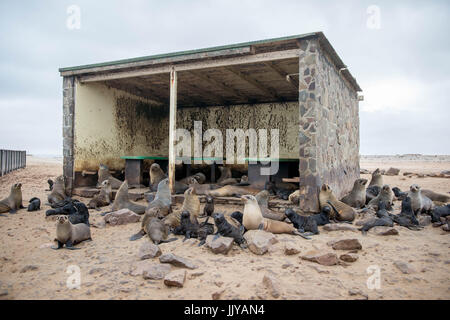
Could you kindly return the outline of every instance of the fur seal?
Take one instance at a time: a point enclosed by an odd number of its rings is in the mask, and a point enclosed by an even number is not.
[[[149,204],[146,209],[146,212],[151,209],[154,208],[158,208],[160,209],[162,214],[165,216],[171,212],[171,204],[172,202],[171,195],[169,187],[169,181],[167,178],[162,180],[158,183],[158,186],[157,191],[155,197]]]
[[[8,212],[12,214],[16,213],[18,209],[24,208],[23,204],[22,203],[22,193],[21,189],[22,185],[21,183],[16,183],[11,186],[10,193],[8,197],[0,201],[0,213],[4,213]]]
[[[286,183],[282,182],[276,183],[272,181],[266,181],[264,189],[266,190],[271,194],[275,195],[281,199],[286,200],[288,200],[290,195],[295,191],[298,187],[290,183]]]
[[[167,226],[163,223],[163,221],[155,217],[152,217],[147,220],[145,225],[143,227],[145,232],[153,242],[154,244],[158,245],[161,243],[165,243],[178,240],[176,239],[178,238],[173,238],[167,239],[168,234],[168,230]]]
[[[101,184],[101,188],[100,193],[90,200],[88,204],[88,208],[92,209],[96,209],[100,207],[106,206],[111,204],[112,200],[112,187],[108,179],[104,180]]]
[[[325,206],[331,206],[333,210],[330,216],[333,220],[343,221],[347,221],[352,222],[355,218],[356,214],[354,209],[348,205],[338,200],[333,193],[331,188],[327,184],[323,184],[319,193],[319,203],[322,211]]]
[[[369,180],[365,179],[356,179],[353,188],[350,193],[341,199],[341,201],[347,204],[352,207],[357,208],[361,208],[365,206],[366,202],[366,191],[365,186]]]
[[[109,180],[112,189],[118,189],[122,186],[122,181],[112,176],[107,166],[103,164],[100,164],[98,172],[98,180],[97,187],[100,187],[103,181],[108,180]]]
[[[54,184],[53,180],[49,179],[48,178],[47,182],[49,186],[49,189],[44,190],[47,191],[52,191],[53,189],[53,184]]]
[[[191,187],[185,191],[183,204],[181,210],[177,212],[173,212],[168,215],[163,219],[165,224],[173,228],[180,226],[181,214],[184,210],[190,213],[190,218],[192,223],[198,223],[197,218],[200,214],[200,202],[198,197],[195,192],[195,189]]]
[[[221,173],[221,174],[218,180],[217,179],[217,184],[219,184],[223,182],[224,180],[232,178],[231,168],[224,166],[220,166],[218,167]]]
[[[386,202],[384,201],[380,201],[378,205],[378,210],[376,214],[377,218],[373,219],[370,221],[364,224],[362,227],[357,230],[359,230],[364,234],[366,234],[368,230],[376,226],[384,226],[393,227],[393,220],[387,210],[386,210],[388,206]]]
[[[241,195],[252,194],[250,195],[255,195],[261,190],[248,186],[236,186],[229,185],[213,190],[208,191],[205,193],[214,197],[240,197]]]
[[[50,205],[54,205],[65,200],[67,197],[65,190],[65,180],[64,176],[61,175],[56,178],[51,192],[48,196],[48,201]]]
[[[222,213],[214,213],[213,216],[215,224],[217,228],[217,231],[213,240],[214,241],[220,236],[233,238],[236,243],[243,249],[247,248],[246,240],[243,236],[244,228],[241,224],[240,229],[233,226],[227,221]]]
[[[180,226],[174,229],[173,233],[179,235],[185,235],[184,241],[192,237],[195,238],[199,238],[200,241],[199,246],[204,245],[205,241],[208,234],[214,234],[214,226],[208,223],[209,216],[206,221],[200,224],[197,221],[193,222],[191,220],[189,211],[182,211],[180,221]]]
[[[433,202],[428,197],[424,196],[421,192],[421,188],[417,184],[413,184],[410,188],[410,193],[409,191],[408,195],[411,199],[411,203],[413,212],[417,215],[416,216],[420,213],[430,213],[433,208]]]
[[[302,216],[298,214],[291,208],[287,208],[285,212],[285,216],[293,223],[294,227],[298,229],[299,231],[305,235],[308,235],[319,234],[318,226],[316,220],[310,216]]]
[[[40,208],[41,202],[39,198],[35,197],[33,197],[33,198],[29,200],[29,204],[27,210],[28,211],[35,211],[40,210]]]
[[[397,215],[391,215],[392,219],[398,224],[411,230],[419,230],[423,228],[419,226],[419,223],[412,209],[412,206],[411,199],[409,196],[402,200],[401,208],[401,212]]]
[[[298,235],[306,239],[310,239],[299,232],[294,226],[281,221],[272,220],[263,218],[261,210],[256,199],[253,195],[243,195],[241,198],[245,203],[243,215],[243,226],[248,230],[261,229],[265,231],[277,234],[285,233]]]
[[[369,188],[371,186],[377,186],[381,188],[382,188],[383,184],[383,178],[379,168],[378,168],[372,173],[372,177],[371,180],[369,184]]]
[[[126,180],[125,180],[120,187],[116,194],[112,207],[112,211],[115,211],[126,208],[134,212],[135,213],[140,215],[145,213],[146,207],[142,205],[133,202],[129,200],[128,191],[128,184]]]
[[[381,190],[381,187],[377,186],[368,186],[366,190],[366,203],[367,205],[370,201],[378,196]]]
[[[59,208],[47,210],[46,212],[46,216],[57,215],[67,215],[71,223],[74,224],[84,223],[85,224],[90,225],[89,220],[89,213],[88,209],[85,204],[77,200],[73,200],[65,200],[63,206]]]
[[[407,197],[408,195],[408,193],[406,192],[402,192],[398,187],[394,187],[393,189],[392,187],[392,192],[393,191],[396,198],[401,201]]]
[[[223,181],[216,183],[220,186],[231,185],[237,185],[239,183],[237,179],[235,178],[229,178],[222,180]]]
[[[244,224],[243,223],[243,213],[239,211],[234,211],[230,216],[234,219],[239,222],[240,225]]]
[[[149,172],[150,178],[150,189],[153,191],[157,191],[157,187],[160,181],[168,177],[164,174],[164,173],[159,164],[155,163],[153,163],[150,168]]]
[[[214,198],[208,195],[207,194],[206,199],[205,197],[206,203],[203,210],[203,215],[206,216],[211,217],[214,212]]]
[[[389,186],[390,185],[384,185],[381,189],[381,190],[377,197],[376,197],[370,201],[369,200],[368,206],[378,210],[378,205],[380,201],[384,201],[387,205],[387,209],[392,209],[393,202],[394,198],[394,194]]]
[[[255,197],[260,207],[263,217],[269,219],[281,221],[285,219],[285,217],[283,213],[273,211],[268,208],[269,196],[269,192],[266,190],[261,190]]]
[[[57,218],[56,229],[56,239],[58,246],[51,248],[57,250],[61,248],[65,245],[67,249],[73,250],[78,249],[72,246],[76,244],[86,240],[91,240],[91,235],[89,226],[83,223],[76,224],[72,224],[69,220],[67,216],[60,216]]]
[[[432,210],[431,214],[432,220],[433,223],[437,222],[441,222],[440,219],[442,217],[446,217],[450,215],[450,204],[446,204],[448,205],[436,207]]]
[[[423,195],[427,197],[433,201],[444,203],[446,203],[450,202],[450,196],[448,196],[443,194],[437,193],[431,190],[426,189],[422,189],[421,191],[422,195]]]

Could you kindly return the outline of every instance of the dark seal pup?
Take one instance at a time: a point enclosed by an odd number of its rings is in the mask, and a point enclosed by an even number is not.
[[[174,229],[173,233],[177,235],[185,235],[184,241],[191,238],[199,238],[200,242],[199,246],[204,245],[207,235],[213,234],[214,230],[213,225],[208,223],[209,216],[206,221],[200,224],[196,221],[192,222],[190,218],[190,213],[187,211],[183,211],[181,215],[180,221],[180,225]]]
[[[76,244],[86,240],[91,240],[90,227],[84,223],[74,224],[70,223],[69,219],[65,216],[59,216],[57,220],[56,227],[56,239],[58,246],[51,248],[57,250],[61,248],[65,245],[67,249],[73,250],[78,249],[72,246]]]
[[[446,217],[450,215],[450,204],[446,204],[448,205],[436,207],[432,210],[431,214],[432,220],[433,223],[438,222],[440,223],[441,222],[440,218],[442,217]]]
[[[66,200],[64,206],[60,208],[52,209],[46,211],[46,216],[57,215],[67,215],[69,220],[73,224],[77,224],[81,223],[85,224],[89,226],[89,213],[88,209],[85,204],[77,200]]]
[[[373,219],[366,223],[360,228],[357,230],[359,230],[364,234],[366,234],[368,230],[376,226],[384,226],[393,227],[393,220],[390,214],[388,213],[387,208],[387,203],[384,201],[380,201],[378,205],[377,218]]]
[[[29,200],[29,204],[27,208],[27,211],[35,211],[40,210],[40,208],[41,202],[39,198],[35,197],[33,197],[33,198]]]
[[[396,215],[391,215],[393,221],[401,226],[405,227],[411,230],[421,230],[422,228],[419,224],[419,223],[412,209],[411,198],[408,196],[402,201],[400,214]]]
[[[306,236],[312,235],[315,234],[319,234],[319,232],[316,220],[311,217],[303,216],[302,216],[298,214],[291,208],[287,208],[285,211],[285,215],[293,224],[296,229],[301,233]]]
[[[204,207],[203,212],[204,216],[206,216],[211,217],[214,212],[214,199],[212,196],[208,195],[206,197],[206,203]]]
[[[233,238],[236,243],[242,248],[247,248],[246,241],[243,236],[244,228],[242,225],[239,229],[234,227],[229,223],[227,221],[222,213],[214,213],[213,216],[215,224],[217,228],[217,231],[215,235],[214,240],[220,236]]]

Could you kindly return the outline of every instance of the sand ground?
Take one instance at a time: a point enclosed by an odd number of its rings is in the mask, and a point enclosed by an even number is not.
[[[55,222],[45,218],[44,214],[48,207],[44,205],[40,211],[32,212],[20,210],[18,214],[0,218],[0,299],[211,299],[213,293],[222,292],[221,299],[273,299],[261,281],[266,273],[272,273],[280,286],[280,299],[450,299],[450,275],[449,235],[440,228],[426,227],[421,231],[412,231],[396,225],[399,235],[391,236],[363,235],[359,232],[345,231],[322,232],[309,241],[290,235],[275,235],[279,242],[273,246],[269,253],[259,256],[235,246],[226,256],[213,254],[205,246],[197,248],[197,240],[177,241],[159,245],[163,253],[172,253],[193,260],[199,267],[194,270],[188,270],[184,288],[167,288],[161,280],[145,280],[140,276],[130,276],[130,269],[138,261],[137,252],[147,237],[131,243],[127,238],[139,230],[139,223],[103,228],[91,228],[93,241],[80,244],[81,250],[51,250],[55,233]],[[47,178],[53,178],[62,173],[61,160],[45,160],[29,157],[27,167],[0,178],[0,199],[8,195],[11,184],[20,181],[23,185],[24,206],[31,197],[37,196],[45,203],[47,196]],[[397,167],[404,171],[429,173],[450,170],[450,161],[449,157],[425,159],[393,157],[369,157],[361,159],[361,168],[369,169]],[[363,248],[358,253],[358,260],[348,265],[325,266],[303,260],[299,257],[311,249],[325,252],[336,252],[327,244],[330,240],[356,238],[361,242]],[[400,176],[385,177],[385,183],[405,189],[414,183],[444,194],[450,192],[450,179],[440,178],[408,178]],[[69,289],[65,283],[70,275],[66,272],[69,265],[78,265],[81,271],[81,289]],[[374,265],[380,268],[380,289],[369,289],[366,284],[369,276],[367,268]],[[290,241],[298,247],[300,254],[285,256],[284,245]],[[410,274],[403,274],[394,264],[395,260],[405,262],[414,270]],[[102,219],[97,211],[91,210],[91,223],[95,224]],[[242,208],[238,206],[217,208],[230,212]]]

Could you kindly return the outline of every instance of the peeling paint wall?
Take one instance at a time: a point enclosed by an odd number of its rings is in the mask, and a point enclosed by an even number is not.
[[[168,156],[168,138],[169,110],[168,106],[157,106],[150,101],[98,83],[81,84],[77,83],[75,99],[74,165],[75,171],[90,170],[97,171],[99,163],[104,163],[114,170],[120,170],[124,168],[124,160],[120,160],[120,156]],[[272,103],[249,105],[207,107],[179,108],[177,114],[177,128],[183,128],[189,130],[193,138],[194,121],[202,121],[203,132],[211,128],[221,129],[224,144],[226,140],[226,129],[279,129],[280,145],[280,158],[298,159],[298,102]],[[207,142],[203,142],[204,149]]]

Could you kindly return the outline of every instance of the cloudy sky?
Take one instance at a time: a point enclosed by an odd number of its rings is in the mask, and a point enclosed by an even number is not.
[[[79,0],[63,1],[15,1],[1,0],[0,5],[0,148],[23,149],[35,154],[62,154],[62,81],[57,68],[77,65],[270,38],[319,31],[323,31],[364,91],[364,102],[360,103],[361,154],[401,154],[405,153],[450,154],[450,76],[450,42],[447,37],[450,26],[450,1],[304,1],[295,0],[261,1],[254,0],[222,1],[83,1]],[[67,28],[68,8],[75,4],[81,11],[80,29]]]

